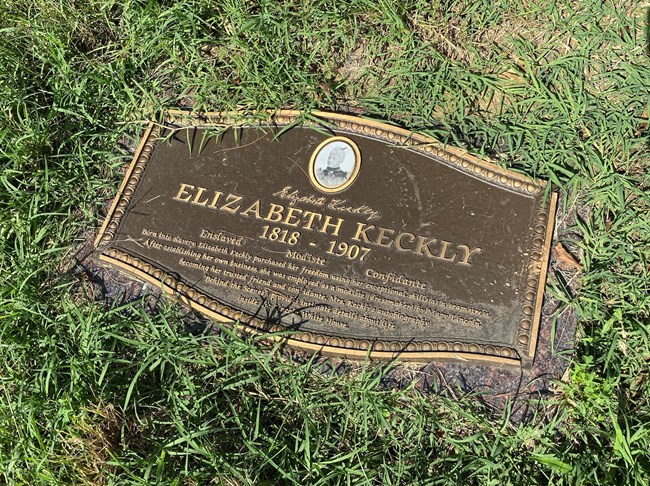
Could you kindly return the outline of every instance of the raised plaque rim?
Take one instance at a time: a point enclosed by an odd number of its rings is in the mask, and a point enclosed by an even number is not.
[[[449,360],[529,367],[535,357],[558,195],[551,191],[536,211],[528,274],[521,319],[518,326],[516,347],[505,347],[479,343],[432,341],[427,342],[375,341],[330,336],[302,331],[280,337],[290,346],[307,351],[355,359],[373,358],[419,362]],[[196,113],[178,110],[168,110],[163,121],[186,127],[241,127],[273,124],[291,126],[301,121],[315,124],[314,118],[342,130],[364,136],[368,136],[424,153],[465,173],[509,190],[535,197],[547,189],[547,182],[500,167],[488,159],[480,159],[461,148],[445,146],[433,138],[381,122],[344,114],[320,111],[310,111],[311,120],[304,120],[304,112],[293,110],[281,110],[267,113],[267,119],[253,119],[240,112],[216,112]],[[111,242],[153,151],[162,124],[151,121],[148,126],[95,240],[96,255],[100,260],[116,266],[160,288],[168,296],[177,297],[188,306],[220,322],[231,324],[238,322],[241,329],[252,333],[274,333],[288,331],[285,326],[270,323],[227,306],[202,293],[136,257],[118,249],[102,248]],[[361,162],[358,158],[357,170]]]

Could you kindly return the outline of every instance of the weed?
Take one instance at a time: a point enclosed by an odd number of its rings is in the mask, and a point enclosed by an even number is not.
[[[650,475],[649,296],[650,221],[649,217],[647,8],[633,1],[426,1],[350,0],[343,2],[164,0],[8,0],[0,6],[0,435],[0,476],[7,484],[68,483],[182,483],[573,484],[647,484]],[[567,201],[582,201],[576,231],[583,269],[578,294],[566,298],[579,317],[578,353],[568,382],[532,423],[513,429],[505,416],[493,416],[470,395],[458,401],[408,390],[392,391],[378,387],[381,372],[373,368],[348,376],[325,376],[280,358],[277,349],[229,332],[196,335],[186,332],[179,310],[168,304],[151,316],[139,302],[107,309],[97,302],[74,299],[77,285],[58,270],[89,228],[97,228],[129,155],[118,143],[138,140],[145,120],[168,108],[191,106],[197,110],[335,109],[339,104],[496,158],[504,166],[549,180],[563,190]]]

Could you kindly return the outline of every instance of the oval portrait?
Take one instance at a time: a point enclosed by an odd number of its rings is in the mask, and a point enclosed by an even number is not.
[[[343,191],[353,183],[359,172],[361,160],[359,149],[353,141],[345,137],[336,136],[323,141],[315,150],[311,157],[309,169],[309,174],[311,182],[320,192],[335,193]]]

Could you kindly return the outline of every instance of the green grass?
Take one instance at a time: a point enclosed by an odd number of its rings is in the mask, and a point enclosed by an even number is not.
[[[154,484],[337,484],[647,484],[650,479],[650,217],[648,8],[634,1],[494,0],[447,2],[368,0],[329,1],[159,0],[6,0],[0,9],[0,477],[6,484]],[[579,315],[577,350],[567,382],[562,382],[531,422],[516,428],[470,395],[458,400],[378,387],[383,369],[371,368],[349,375],[315,373],[257,342],[230,335],[192,335],[178,309],[165,304],[151,316],[142,302],[108,308],[90,296],[91,285],[67,270],[82,240],[99,227],[106,201],[114,194],[129,155],[122,141],[136,142],[148,117],[189,104],[200,110],[334,109],[346,105],[495,159],[504,166],[552,181],[561,188],[570,212],[579,212],[575,240],[583,270],[576,293],[568,293],[561,281],[550,282],[554,293]]]

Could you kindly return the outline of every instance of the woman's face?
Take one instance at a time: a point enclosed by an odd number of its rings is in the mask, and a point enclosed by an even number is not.
[[[328,156],[327,165],[331,168],[339,168],[345,158],[345,148],[341,147],[337,147],[332,150]]]

